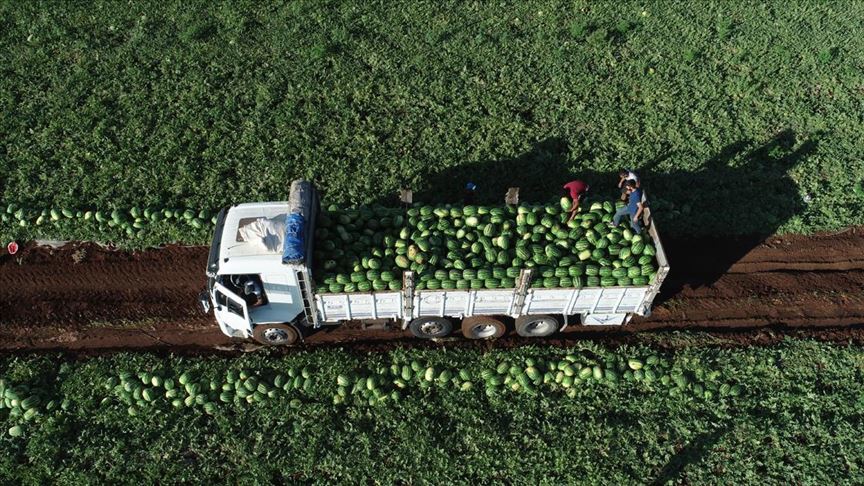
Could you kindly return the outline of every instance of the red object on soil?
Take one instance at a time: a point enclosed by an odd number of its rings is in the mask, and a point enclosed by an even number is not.
[[[672,268],[650,317],[637,317],[623,327],[582,327],[572,318],[568,329],[547,339],[529,340],[508,335],[493,342],[466,341],[457,330],[446,346],[512,347],[531,343],[560,345],[580,339],[591,339],[609,343],[639,342],[639,333],[680,329],[699,329],[717,334],[719,342],[761,345],[780,340],[785,333],[803,333],[818,339],[864,342],[864,293],[864,228],[854,228],[838,235],[789,236],[743,239],[664,239]],[[0,350],[58,349],[88,352],[122,349],[158,349],[173,352],[187,351],[209,353],[239,343],[221,334],[212,315],[201,315],[197,309],[197,294],[206,284],[205,270],[208,247],[174,247],[136,252],[110,251],[91,244],[71,244],[59,249],[25,246],[16,259],[0,257]],[[411,337],[398,326],[393,330],[362,330],[358,324],[334,328],[326,327],[306,338],[304,347],[348,345],[352,348],[387,349],[398,346],[427,347],[440,345]]]
[[[10,255],[15,255],[20,247],[18,245],[14,240],[7,245],[7,250]]]

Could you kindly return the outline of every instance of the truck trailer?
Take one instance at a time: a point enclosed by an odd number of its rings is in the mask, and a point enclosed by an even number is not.
[[[448,336],[457,326],[468,339],[488,339],[502,336],[511,325],[521,337],[546,337],[573,323],[585,326],[619,326],[628,323],[634,315],[647,316],[669,270],[669,266],[656,225],[650,218],[650,209],[645,210],[644,221],[655,253],[657,268],[648,285],[594,286],[546,288],[532,286],[537,268],[521,268],[512,288],[474,289],[429,289],[417,284],[417,274],[411,270],[402,271],[400,290],[387,289],[353,292],[321,292],[314,273],[315,231],[321,208],[318,192],[309,181],[297,180],[292,183],[288,200],[283,202],[243,203],[222,209],[218,215],[206,269],[207,288],[200,298],[205,311],[212,307],[218,326],[226,336],[255,340],[266,345],[290,345],[301,341],[310,331],[326,326],[337,326],[356,321],[381,323],[406,329],[419,338],[433,339]],[[268,226],[260,222],[286,222]]]

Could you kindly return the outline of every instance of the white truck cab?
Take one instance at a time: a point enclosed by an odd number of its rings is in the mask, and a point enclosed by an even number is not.
[[[300,321],[307,318],[304,300],[309,304],[311,295],[304,296],[303,290],[312,290],[307,284],[309,277],[307,261],[284,261],[286,219],[290,213],[308,215],[308,222],[313,222],[317,196],[305,201],[307,208],[293,207],[290,201],[240,204],[224,209],[219,213],[207,266],[208,287],[207,293],[220,329],[229,337],[252,338],[272,344],[290,344],[299,339]]]

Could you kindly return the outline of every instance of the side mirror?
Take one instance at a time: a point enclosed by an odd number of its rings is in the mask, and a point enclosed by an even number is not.
[[[211,302],[207,290],[202,290],[198,295],[198,307],[201,312],[206,315],[210,312],[211,308]]]

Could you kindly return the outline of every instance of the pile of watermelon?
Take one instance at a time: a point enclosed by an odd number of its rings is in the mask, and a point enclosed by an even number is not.
[[[424,391],[451,389],[466,392],[476,389],[484,390],[487,396],[492,397],[514,392],[532,395],[557,391],[565,393],[569,398],[577,398],[581,388],[598,385],[613,387],[642,383],[654,391],[666,391],[672,396],[711,400],[722,397],[738,397],[744,391],[742,386],[723,377],[721,371],[711,371],[697,368],[694,372],[677,368],[671,362],[656,355],[626,358],[614,354],[602,359],[581,354],[569,354],[558,359],[526,358],[523,362],[501,361],[497,365],[477,370],[444,368],[414,360],[410,363],[381,365],[377,369],[337,375],[337,392],[333,399],[333,404],[377,405],[381,403],[398,401],[406,394],[417,390]]]
[[[649,285],[657,272],[656,249],[648,234],[635,235],[626,223],[613,228],[611,224],[615,210],[622,202],[602,201],[581,207],[575,218],[568,222],[570,199],[562,198],[559,204],[506,206],[491,207],[468,205],[421,206],[408,209],[369,207],[347,209],[331,206],[321,212],[315,233],[314,274],[318,293],[361,292],[402,289],[402,271],[409,270],[416,272],[416,290],[513,288],[522,268],[534,268],[532,287],[567,288]]]
[[[287,369],[287,375],[279,373],[274,376],[260,376],[247,369],[239,371],[229,369],[224,378],[215,377],[209,378],[202,377],[193,372],[184,372],[175,378],[172,374],[166,373],[142,371],[137,373],[123,371],[117,376],[111,376],[104,385],[105,389],[111,391],[118,400],[128,406],[127,411],[129,415],[134,416],[145,413],[159,406],[169,405],[175,408],[183,408],[200,407],[205,413],[213,415],[221,404],[254,404],[285,395],[293,397],[288,404],[293,408],[299,408],[303,402],[296,395],[309,392],[314,384],[311,367],[300,370],[293,368]]]
[[[136,236],[143,237],[151,226],[161,222],[177,224],[183,223],[197,230],[216,224],[217,216],[206,209],[141,207],[107,209],[101,210],[92,209],[50,208],[35,209],[31,208],[20,208],[14,204],[7,204],[5,211],[0,207],[0,223],[16,225],[23,228],[34,226],[46,226],[62,230],[66,230],[84,225],[91,225],[103,231],[109,228],[117,228],[124,231],[130,237]]]

